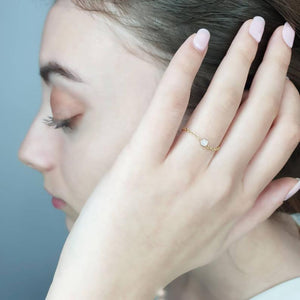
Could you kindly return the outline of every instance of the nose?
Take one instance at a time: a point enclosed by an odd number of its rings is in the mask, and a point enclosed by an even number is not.
[[[55,167],[56,156],[55,145],[55,139],[53,134],[50,130],[55,131],[51,128],[46,128],[46,125],[42,123],[42,119],[41,121],[38,117],[32,124],[27,134],[20,147],[18,154],[19,160],[26,165],[43,173],[44,172],[49,171]]]

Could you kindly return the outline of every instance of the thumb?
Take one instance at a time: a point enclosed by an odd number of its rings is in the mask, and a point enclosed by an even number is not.
[[[273,212],[283,204],[283,202],[295,194],[300,188],[300,178],[282,178],[272,181],[261,193],[257,199],[253,207],[244,215],[237,221],[229,235],[228,240],[229,245],[244,235],[273,214]]]

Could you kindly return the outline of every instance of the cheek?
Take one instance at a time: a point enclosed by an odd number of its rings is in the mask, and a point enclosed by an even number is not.
[[[145,98],[141,100],[137,96],[132,98],[124,97],[120,102],[115,98],[116,103],[110,104],[114,107],[107,108],[104,115],[99,107],[93,107],[93,113],[89,114],[86,121],[79,125],[77,134],[70,138],[66,138],[63,148],[61,159],[61,169],[63,178],[67,188],[70,199],[75,203],[77,210],[80,210],[101,179],[112,166],[117,157],[124,147],[129,141],[133,133],[137,127],[149,103]],[[134,104],[132,99],[136,99]]]
[[[67,186],[68,193],[71,198],[83,205],[101,178],[109,168],[107,161],[111,158],[109,153],[96,152],[95,150],[102,146],[94,141],[93,143],[82,145],[69,145],[65,148],[62,166],[62,175]]]
[[[77,208],[79,211],[100,180],[112,166],[118,155],[122,150],[128,139],[120,127],[111,127],[110,130],[99,130],[95,134],[95,130],[89,129],[89,135],[80,135],[76,136],[76,140],[68,141],[64,143],[64,150],[62,151],[61,164],[61,171],[71,200],[76,202]],[[77,206],[81,204],[81,208]]]

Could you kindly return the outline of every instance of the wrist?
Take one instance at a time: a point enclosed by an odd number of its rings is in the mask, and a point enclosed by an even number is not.
[[[141,281],[136,281],[134,285],[124,286],[122,280],[112,285],[108,286],[103,286],[105,284],[99,283],[96,288],[92,288],[88,283],[80,284],[80,289],[72,283],[58,283],[52,284],[49,290],[47,295],[46,300],[70,299],[75,300],[87,300],[85,299],[94,300],[116,300],[120,299],[125,300],[154,300],[157,293],[157,291],[153,291],[147,284],[142,284]],[[120,287],[120,282],[122,286],[124,287]]]
[[[78,283],[79,276],[68,276],[70,277],[56,275],[51,285],[47,295],[46,300],[69,299],[84,300],[88,299],[93,300],[99,299],[104,300],[115,300],[119,299],[126,300],[154,300],[155,297],[159,289],[153,288],[153,283],[149,277],[146,281],[140,277],[135,279],[134,281],[128,279],[128,272],[114,280],[108,278],[109,274],[105,274],[101,277],[97,277],[97,280],[88,278],[81,277]]]
[[[126,300],[142,299],[149,300],[153,300],[159,290],[157,281],[159,273],[152,269],[151,270],[135,259],[123,253],[121,254],[116,251],[117,247],[109,246],[114,244],[102,234],[97,236],[97,244],[93,243],[96,239],[85,233],[84,236],[78,233],[72,230],[66,241],[59,260],[53,280],[48,292],[46,300],[66,299],[113,300],[119,299]],[[85,232],[92,232],[88,230]]]

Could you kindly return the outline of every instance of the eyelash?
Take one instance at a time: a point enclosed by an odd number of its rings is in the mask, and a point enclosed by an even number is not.
[[[60,129],[58,128],[67,129],[72,129],[71,124],[72,118],[63,120],[57,120],[52,117],[53,116],[48,116],[47,119],[45,119],[43,120],[46,125],[50,127],[54,127],[54,129]]]

